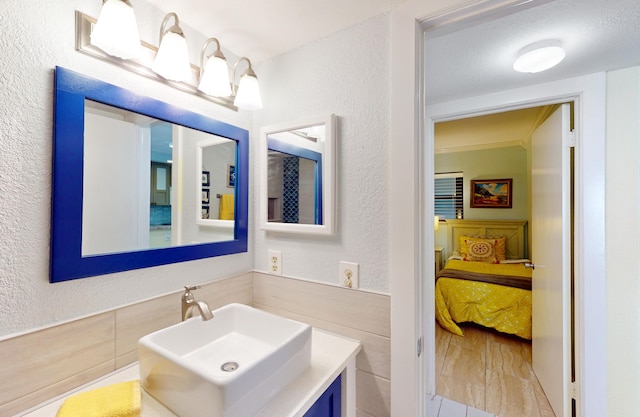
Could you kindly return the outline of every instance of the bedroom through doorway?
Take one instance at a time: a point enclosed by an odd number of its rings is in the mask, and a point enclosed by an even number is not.
[[[483,268],[516,268],[515,275],[529,275],[522,260],[531,260],[532,240],[532,207],[539,191],[532,191],[532,135],[561,106],[557,104],[546,105],[436,123],[434,139],[435,213],[439,218],[434,219],[436,275],[448,264],[454,271],[478,264]],[[532,366],[532,301],[530,284],[517,284],[506,289],[497,282],[480,282],[446,277],[437,279],[435,293],[436,299],[435,350],[436,394],[499,417],[558,417],[547,399],[562,396],[562,392],[546,395]],[[555,385],[546,383],[546,391],[555,390]],[[445,304],[452,312],[439,312]],[[492,278],[505,273],[499,271],[491,274]],[[466,246],[468,242],[473,248],[468,254]],[[471,271],[474,276],[482,271]]]

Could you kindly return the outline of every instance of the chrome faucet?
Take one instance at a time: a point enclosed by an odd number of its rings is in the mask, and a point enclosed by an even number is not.
[[[182,296],[182,322],[189,318],[193,317],[194,309],[198,309],[203,321],[211,320],[214,316],[211,310],[205,301],[196,300],[191,291],[201,288],[197,285],[192,285],[188,286],[185,286],[185,292]]]

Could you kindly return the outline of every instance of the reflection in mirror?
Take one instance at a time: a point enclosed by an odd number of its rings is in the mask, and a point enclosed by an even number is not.
[[[200,150],[199,144],[203,140],[217,143],[207,148],[207,162],[216,168],[213,173],[219,172],[218,165],[235,165],[236,145],[234,141],[92,101],[85,100],[83,205],[82,256],[176,246],[185,244],[233,240],[233,221],[228,222],[224,231],[213,232],[189,226],[189,222],[181,221],[182,210],[173,209],[172,202],[191,195],[202,198],[199,188],[187,183],[182,184],[178,175],[172,175],[174,164],[174,140],[184,152]],[[231,216],[226,220],[233,220],[234,187],[224,189],[231,201],[230,208]],[[212,189],[219,194],[225,185],[224,178],[213,183],[220,183]],[[184,159],[176,158],[176,172],[180,171]],[[174,191],[181,193],[177,200],[173,195]],[[196,207],[201,207],[199,200]]]
[[[322,224],[322,180],[321,176],[322,168],[322,154],[287,142],[286,138],[293,133],[285,132],[281,134],[269,136],[267,140],[268,152],[268,222],[274,222],[304,224]],[[322,136],[322,142],[324,142],[324,125],[320,129]],[[280,135],[280,139],[275,138]]]
[[[261,187],[260,206],[261,226],[263,230],[313,234],[333,234],[335,230],[334,214],[335,208],[334,148],[335,144],[335,115],[320,117],[281,125],[262,128],[261,137]]]
[[[196,165],[195,180],[199,185],[196,203],[196,221],[198,225],[222,228],[232,228],[235,215],[235,161],[236,155],[235,142],[219,137],[211,137],[197,142],[196,155]]]
[[[248,131],[131,92],[58,67],[55,74],[55,87],[51,259],[51,281],[55,282],[134,269],[242,252],[247,251],[248,195]],[[212,193],[231,196],[225,220],[215,220],[224,224],[203,227],[192,214],[196,211],[200,214],[203,207],[202,164],[198,164],[199,176],[191,175],[200,151],[199,144],[211,140],[217,144],[207,147],[205,158],[212,167],[206,170],[226,176],[219,187]]]

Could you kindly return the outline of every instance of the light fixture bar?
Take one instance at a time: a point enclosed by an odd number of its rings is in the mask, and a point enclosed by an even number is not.
[[[146,42],[141,41],[142,51],[140,58],[125,60],[111,56],[92,44],[90,38],[92,27],[96,23],[96,19],[76,10],[76,50],[85,54],[101,60],[115,64],[130,71],[146,77],[163,83],[180,90],[208,100],[212,102],[225,107],[234,111],[238,111],[238,107],[233,104],[233,98],[209,96],[198,91],[197,86],[190,83],[169,81],[161,77],[151,70],[152,63],[157,53],[158,48]],[[200,68],[192,64],[191,69],[193,76],[192,78],[196,80],[199,78]]]

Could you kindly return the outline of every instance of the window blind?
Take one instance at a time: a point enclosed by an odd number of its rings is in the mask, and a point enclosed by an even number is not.
[[[463,208],[463,172],[457,172],[455,173],[439,173],[435,174],[435,181],[434,185],[435,195],[435,215],[442,219],[464,219]]]

